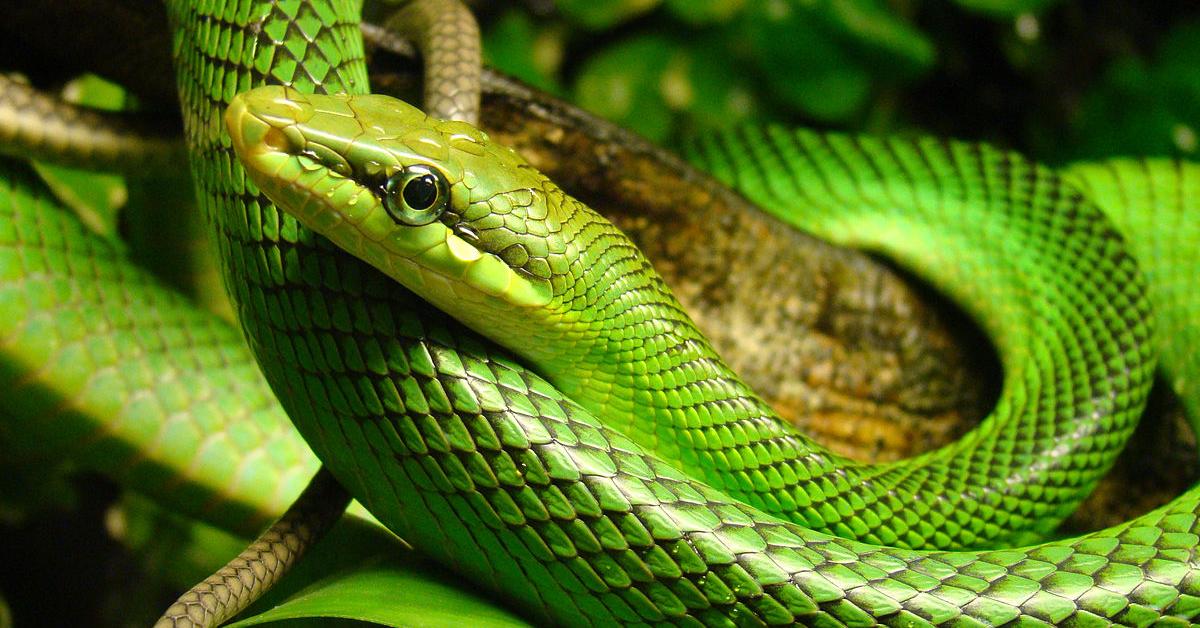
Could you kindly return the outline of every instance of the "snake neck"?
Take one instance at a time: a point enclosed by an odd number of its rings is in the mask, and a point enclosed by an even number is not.
[[[668,460],[694,463],[688,443],[702,442],[716,428],[754,421],[754,430],[769,436],[786,434],[784,426],[770,407],[758,397],[720,357],[677,300],[665,282],[624,233],[578,201],[561,194],[558,214],[573,217],[562,221],[561,237],[570,260],[565,271],[551,276],[553,294],[550,303],[514,316],[512,306],[500,303],[479,315],[474,324],[531,362],[539,372],[564,393],[643,446],[651,447]]]

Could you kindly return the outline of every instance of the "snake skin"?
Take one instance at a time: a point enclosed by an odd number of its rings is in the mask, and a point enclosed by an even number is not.
[[[285,509],[316,469],[316,461],[278,405],[236,329],[167,288],[147,272],[130,263],[122,246],[89,230],[62,205],[27,166],[0,159],[0,393],[6,401],[4,421],[0,421],[0,449],[9,465],[68,459],[78,466],[107,472],[171,508],[250,535]]]
[[[442,119],[478,124],[481,96],[481,49],[479,28],[472,13],[458,0],[420,0],[408,2],[385,22],[385,28],[415,43],[424,60],[424,80],[423,109],[433,115]]]
[[[1196,560],[1198,491],[1129,524],[1073,540],[1018,550],[986,552],[926,552],[876,547],[829,536],[774,519],[685,476],[601,424],[553,388],[372,270],[297,225],[263,199],[236,164],[218,121],[234,89],[264,83],[268,75],[301,91],[365,91],[354,3],[191,4],[170,2],[186,127],[201,199],[215,227],[230,289],[253,351],[295,423],[333,473],[383,521],[429,554],[508,598],[535,617],[573,625],[667,621],[683,624],[936,625],[1068,625],[1147,624],[1166,615],[1181,624],[1200,613]]]
[[[236,557],[216,572],[181,595],[156,622],[157,628],[208,628],[220,625],[245,610],[291,570],[342,514],[351,498],[327,469],[322,468],[304,492],[282,516]],[[430,116],[476,122],[479,118],[481,57],[478,28],[470,12],[455,0],[413,0],[397,12],[390,21],[392,27],[412,37],[425,59],[425,107]],[[460,92],[455,86],[465,80],[471,83]]]
[[[836,456],[789,427],[726,366],[637,248],[607,220],[566,194],[512,152],[462,124],[429,121],[419,111],[386,97],[303,96],[285,88],[264,88],[239,97],[228,113],[236,147],[260,188],[311,227],[529,362],[557,388],[639,444],[733,497],[813,529],[885,545],[942,549],[1035,541],[1073,511],[1108,469],[1128,438],[1147,397],[1152,371],[1148,304],[1137,268],[1098,209],[1067,193],[1054,175],[1011,155],[974,145],[895,142],[861,147],[849,139],[829,139],[843,160],[867,161],[871,169],[832,171],[833,158],[796,144],[793,162],[776,163],[743,148],[735,172],[751,171],[760,177],[734,183],[785,218],[830,237],[854,232],[853,244],[882,247],[891,239],[911,248],[888,251],[966,303],[997,341],[1008,378],[995,409],[981,428],[953,445],[910,461],[871,466]],[[416,164],[436,166],[448,181],[450,205],[437,223],[415,227],[394,221],[373,191],[381,174]],[[750,186],[762,179],[789,191],[766,199]],[[786,166],[812,175],[797,194]],[[1013,257],[1010,242],[1022,242],[1026,254]],[[903,197],[911,211],[888,210]],[[826,141],[815,134],[797,141]]]
[[[1123,233],[1130,234],[1129,246],[1148,278],[1150,296],[1157,318],[1156,346],[1166,375],[1185,407],[1194,431],[1200,432],[1200,353],[1194,349],[1200,345],[1200,300],[1195,299],[1195,278],[1200,275],[1200,256],[1180,253],[1195,251],[1200,238],[1200,164],[1162,159],[1135,160],[1121,159],[1101,163],[1072,165],[1063,175],[1099,205]]]

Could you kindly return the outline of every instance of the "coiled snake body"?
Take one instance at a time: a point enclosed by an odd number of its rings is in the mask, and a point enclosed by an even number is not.
[[[615,234],[529,168],[464,125],[433,122],[388,101],[304,98],[304,92],[367,92],[354,1],[192,3],[168,0],[187,137],[200,201],[213,226],[229,290],[250,345],[275,393],[321,460],[384,523],[434,557],[511,599],[534,616],[567,624],[654,623],[861,625],[1145,625],[1159,620],[1184,624],[1200,613],[1198,489],[1128,524],[1082,537],[1010,551],[921,551],[868,544],[815,531],[764,512],[752,503],[818,527],[872,541],[951,547],[1045,532],[1106,470],[1143,403],[1152,372],[1148,305],[1134,265],[1098,211],[1052,173],[1007,154],[977,146],[919,141],[877,141],[778,131],[746,132],[698,146],[699,159],[764,206],[823,235],[846,233],[917,268],[962,302],[991,334],[1006,365],[1005,395],[991,418],[960,445],[928,455],[921,466],[853,467],[775,429],[731,373],[714,386],[696,364],[716,364],[703,339],[689,334],[651,272],[630,261]],[[278,209],[261,190],[361,257],[399,276],[420,278],[414,289],[485,332],[538,333],[492,309],[481,322],[466,310],[511,294],[520,307],[559,306],[536,322],[567,325],[507,342],[554,379],[563,338],[581,348],[600,377],[615,353],[597,353],[587,315],[595,310],[592,269],[616,268],[641,283],[621,286],[652,298],[608,311],[644,316],[652,336],[631,325],[625,338],[680,338],[662,354],[682,358],[636,374],[664,394],[628,393],[634,404],[611,403],[628,417],[656,404],[691,432],[658,456],[643,448],[666,437],[657,425],[623,435],[593,417],[604,398],[573,400],[507,355]],[[235,156],[221,117],[236,93],[270,82],[291,86],[268,92],[264,107],[244,96],[229,114],[242,157],[264,157],[251,180]],[[382,151],[355,109],[374,101],[400,124],[380,133],[395,144]],[[1122,163],[1111,170],[1081,168],[1071,175],[1098,190],[1121,183],[1136,166]],[[1179,190],[1194,189],[1198,174],[1189,166],[1150,164],[1145,168]],[[296,112],[354,121],[316,141]],[[429,174],[447,210],[429,221],[425,191],[404,185]],[[582,236],[538,246],[553,224]],[[717,490],[672,466],[695,461]],[[682,394],[660,384],[667,373],[679,374]],[[315,208],[350,208],[322,223]],[[783,444],[800,448],[808,463],[793,461]],[[359,226],[342,239],[337,224]]]

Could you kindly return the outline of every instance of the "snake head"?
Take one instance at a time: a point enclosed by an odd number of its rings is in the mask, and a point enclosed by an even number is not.
[[[569,249],[560,234],[559,190],[513,151],[490,141],[485,133],[467,124],[434,119],[401,101],[382,95],[307,95],[282,86],[268,86],[237,95],[224,116],[235,150],[253,181],[282,210],[452,314],[466,305],[477,306],[498,301],[527,308],[547,305],[553,293],[551,268]]]
[[[490,141],[486,134],[464,123],[436,120],[400,101],[381,95],[350,96],[304,95],[284,87],[262,87],[235,97],[225,114],[234,147],[254,183],[281,209],[347,251],[375,266],[438,308],[531,362],[569,395],[596,384],[600,368],[637,362],[613,360],[613,351],[635,358],[658,346],[695,347],[701,342],[684,331],[693,328],[666,285],[629,239],[602,216],[566,194],[510,149]]]

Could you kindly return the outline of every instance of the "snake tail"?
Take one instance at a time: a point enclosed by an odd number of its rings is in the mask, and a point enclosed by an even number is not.
[[[234,617],[256,600],[288,572],[342,515],[350,501],[350,496],[327,470],[321,469],[288,510],[234,559],[180,596],[154,624],[155,628],[208,628],[219,625]]]
[[[149,115],[101,111],[67,103],[51,95],[41,92],[10,76],[0,75],[0,152],[11,156],[36,159],[65,165],[145,175],[147,171],[160,170],[184,158],[184,148],[172,126],[178,121]]]

